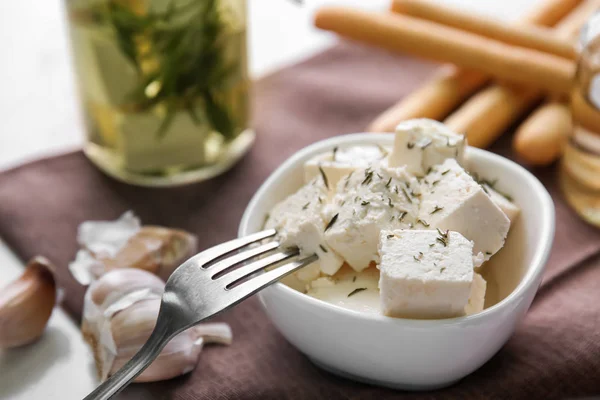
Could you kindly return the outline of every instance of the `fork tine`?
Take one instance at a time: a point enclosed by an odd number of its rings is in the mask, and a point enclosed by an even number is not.
[[[231,289],[230,290],[231,294],[242,299],[243,299],[255,293],[274,282],[313,262],[318,260],[318,256],[314,254],[305,258],[288,263],[250,279]]]
[[[264,258],[248,264],[236,269],[230,273],[226,273],[223,277],[228,282],[224,282],[225,286],[228,288],[236,283],[240,280],[255,272],[259,271],[267,267],[296,256],[299,254],[298,249],[291,249],[276,253]]]
[[[280,246],[278,242],[270,242],[265,244],[239,253],[222,260],[212,265],[208,269],[212,275],[212,279],[217,279],[219,274],[234,266],[252,258],[259,255],[266,253],[275,249]]]
[[[213,247],[200,253],[192,258],[192,261],[203,266],[211,262],[220,257],[232,252],[240,249],[252,243],[271,237],[275,236],[277,230],[271,229],[259,232],[240,238],[229,241]]]

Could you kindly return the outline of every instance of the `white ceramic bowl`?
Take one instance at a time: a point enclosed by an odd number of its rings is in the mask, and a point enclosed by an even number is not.
[[[541,183],[530,173],[512,161],[484,150],[469,148],[467,154],[470,169],[489,179],[498,179],[499,188],[511,194],[523,211],[512,228],[505,246],[485,267],[488,284],[485,310],[477,315],[441,320],[421,320],[399,319],[361,313],[345,309],[308,296],[279,283],[264,290],[259,295],[267,314],[278,329],[290,342],[319,366],[334,373],[357,380],[390,387],[413,390],[435,389],[449,385],[474,371],[491,358],[507,341],[528,309],[539,286],[554,236],[554,208],[551,198]],[[243,236],[261,230],[266,215],[275,204],[298,189],[303,183],[303,163],[314,155],[330,150],[335,146],[343,146],[373,143],[392,145],[394,135],[369,133],[340,136],[316,143],[299,151],[280,166],[258,190],[245,211],[239,229],[239,235]]]

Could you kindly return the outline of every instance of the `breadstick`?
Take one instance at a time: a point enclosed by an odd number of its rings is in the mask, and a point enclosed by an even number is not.
[[[518,129],[512,146],[521,159],[531,165],[547,165],[553,162],[559,157],[563,150],[567,140],[568,134],[572,129],[571,114],[569,108],[566,104],[554,102],[545,104],[532,113]]]
[[[460,69],[452,65],[443,66],[432,80],[407,96],[400,102],[383,113],[372,122],[367,129],[370,132],[393,132],[400,121],[415,118],[427,118],[440,120],[444,117],[467,97],[484,84],[487,79],[484,75],[473,71]]]
[[[533,165],[547,165],[557,160],[563,152],[566,139],[572,130],[571,115],[567,106],[559,103],[560,99],[554,98],[550,103],[543,105],[530,116],[516,131],[513,141],[513,147],[522,160]],[[600,8],[600,0],[588,0],[575,10],[568,19],[579,19],[583,21],[587,20],[591,14]],[[573,105],[578,108],[580,103],[576,97],[573,101]],[[570,33],[575,37],[578,29]]]
[[[567,15],[583,1],[586,0],[546,0],[539,6],[527,12],[523,18],[519,20],[520,23],[544,26],[554,26]]]
[[[542,99],[543,93],[524,87],[517,87],[506,85],[493,85],[465,103],[445,121],[455,129],[466,133],[470,145],[481,147],[488,147],[520,117],[536,103]],[[600,4],[600,0],[594,0],[583,3],[557,25],[555,35],[565,38],[571,38],[577,33],[579,29]]]
[[[468,13],[457,9],[446,7],[436,2],[428,0],[394,0],[392,10],[403,14],[427,20],[458,29],[470,32],[509,44],[533,49],[571,59],[576,59],[577,54],[573,45],[570,41],[554,36],[550,29],[529,24],[522,24],[518,26],[513,24],[507,24],[499,20],[486,17],[472,13]]]
[[[441,66],[439,73],[421,87],[391,107],[369,125],[368,131],[375,132],[392,132],[398,123],[405,119],[416,118],[429,118],[437,120],[442,120],[476,90],[485,84],[488,79],[485,75],[469,70],[461,69],[452,65]],[[518,20],[523,24],[536,24],[544,26],[553,26],[583,0],[547,0]]]
[[[466,134],[469,145],[481,148],[489,147],[505,130],[505,121],[513,121],[523,114],[526,108],[538,95],[537,90],[531,89],[524,91],[507,91],[501,86],[494,85],[480,92],[470,99],[466,106],[461,108],[443,122],[454,131]]]
[[[469,145],[481,148],[487,148],[507,130],[511,124],[542,99],[543,95],[536,89],[493,84],[495,85],[490,86],[473,96],[446,119],[444,123],[455,130],[466,134]]]
[[[450,62],[463,67],[479,70],[501,79],[526,84],[557,93],[569,93],[575,68],[574,61],[534,50],[512,46],[467,32],[406,16],[366,12],[344,7],[323,7],[316,14],[315,23],[317,27],[335,32],[346,37],[378,46],[396,52],[407,52],[423,57],[435,60]]]

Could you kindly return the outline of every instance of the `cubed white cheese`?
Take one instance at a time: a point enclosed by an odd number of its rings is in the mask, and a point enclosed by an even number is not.
[[[388,165],[392,167],[406,166],[408,171],[418,176],[423,176],[430,167],[441,163],[448,158],[455,159],[461,164],[463,163],[466,144],[465,136],[454,132],[441,123],[430,119],[413,119],[402,122],[397,126],[393,150],[389,156]]]
[[[315,291],[321,289],[326,289],[331,288],[335,286],[335,280],[329,277],[321,277],[315,280],[314,280],[307,285],[308,287],[308,291]]]
[[[468,239],[474,241],[474,253],[482,252],[486,260],[502,248],[510,227],[510,221],[504,213],[491,199],[477,182],[453,159],[448,159],[442,164],[434,167],[422,182],[422,195],[419,213],[419,218],[424,221],[433,229],[449,230],[459,232]]]
[[[378,260],[377,249],[381,229],[397,229],[408,228],[416,225],[420,194],[418,181],[412,176],[406,173],[405,168],[368,168],[358,170],[344,178],[338,184],[337,193],[332,202],[324,211],[324,219],[330,221],[325,233],[325,239],[328,245],[341,255],[354,270],[360,271],[368,267],[370,262]]]
[[[396,317],[427,319],[456,317],[463,315],[470,295],[473,278],[473,262],[472,258],[473,244],[459,233],[450,231],[442,234],[432,230],[383,230],[380,235],[379,253],[381,260],[378,266],[380,270],[380,279],[379,283],[382,311],[385,315]]]
[[[478,268],[486,261],[486,257],[483,253],[479,252],[473,255],[473,260],[474,268]]]
[[[480,312],[484,309],[485,298],[485,294],[487,286],[487,283],[481,275],[477,273],[474,273],[472,287],[471,285],[471,290],[467,305],[465,307],[465,315],[471,315]]]
[[[304,164],[305,182],[309,182],[321,174],[320,167],[326,176],[328,181],[328,185],[331,190],[335,190],[340,179],[351,172],[359,168],[366,168],[372,165],[375,165],[385,159],[390,151],[381,146],[369,145],[361,145],[344,148],[340,148],[315,156]]]
[[[374,267],[368,268],[360,272],[357,272],[347,266],[343,266],[335,275],[333,278],[320,278],[307,285],[306,294],[310,296],[344,308],[376,315],[380,315],[379,296],[378,284],[379,278],[379,271]]]
[[[500,193],[489,185],[484,183],[482,186],[486,192],[490,197],[495,204],[502,210],[512,223],[516,220],[520,213],[520,209],[515,203],[510,200],[504,195]]]
[[[321,269],[321,262],[315,262],[308,265],[295,272],[296,277],[303,282],[310,282],[320,277]]]
[[[297,192],[275,206],[265,224],[265,228],[275,228],[278,232],[277,237],[283,247],[298,247],[302,256],[317,254],[319,258],[318,264],[320,270],[329,275],[333,274],[343,265],[343,259],[330,248],[325,241],[323,235],[326,224],[321,214],[322,209],[327,199],[327,190],[323,184],[322,178],[318,177]],[[309,281],[317,277],[317,268],[308,266],[296,274],[298,278],[304,281]]]

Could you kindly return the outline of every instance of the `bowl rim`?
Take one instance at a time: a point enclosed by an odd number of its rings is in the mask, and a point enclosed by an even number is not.
[[[492,318],[507,308],[515,301],[526,294],[533,284],[540,279],[550,254],[555,232],[555,219],[554,204],[549,193],[539,180],[529,171],[518,164],[504,157],[482,149],[474,148],[469,146],[466,153],[490,159],[505,169],[510,169],[523,175],[532,189],[540,200],[542,211],[541,226],[539,230],[542,240],[541,244],[535,252],[529,269],[518,285],[509,295],[499,302],[481,312],[471,315],[444,319],[428,320],[389,317],[384,315],[365,313],[340,307],[312,297],[297,291],[279,282],[266,289],[275,291],[312,306],[324,308],[334,313],[370,321],[375,323],[379,322],[418,327],[443,326],[449,326],[469,324],[477,324],[486,319]],[[297,151],[276,168],[262,184],[252,197],[243,214],[238,230],[239,237],[252,233],[247,231],[252,212],[262,201],[270,187],[280,179],[282,175],[304,158],[310,154],[328,150],[337,145],[366,144],[370,141],[374,144],[392,144],[395,135],[391,133],[353,133],[333,137],[313,143]]]

